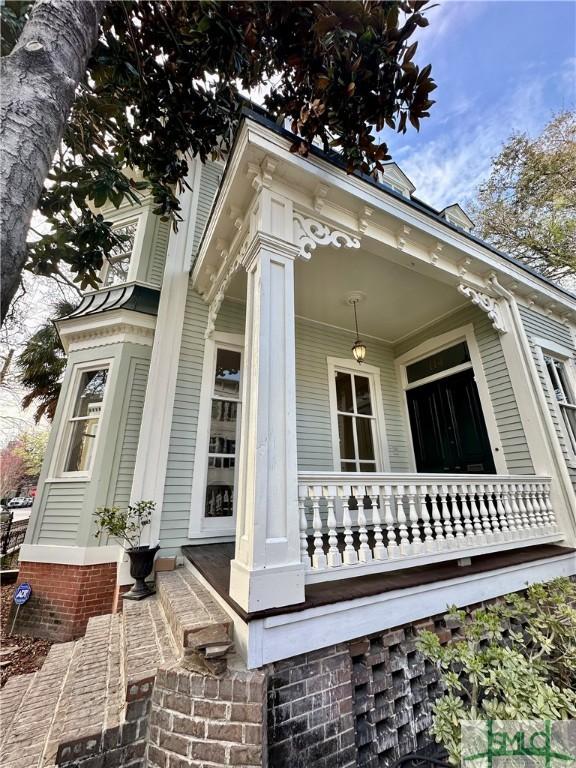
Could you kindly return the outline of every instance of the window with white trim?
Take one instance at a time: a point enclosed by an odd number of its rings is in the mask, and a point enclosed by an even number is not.
[[[234,512],[234,493],[235,471],[237,452],[241,390],[241,352],[221,346],[216,347],[216,360],[211,399],[211,414],[208,453],[208,463],[204,514],[206,518],[215,518],[232,517]]]
[[[553,391],[561,412],[572,451],[576,455],[576,398],[572,387],[570,381],[565,361],[554,357],[548,353],[544,353],[544,360]]]
[[[132,257],[136,233],[139,221],[135,220],[124,224],[113,227],[114,234],[119,235],[121,239],[111,250],[102,268],[101,277],[102,287],[109,287],[127,282]]]
[[[63,473],[88,473],[92,467],[95,445],[98,432],[108,375],[108,367],[104,366],[82,371],[77,381],[71,412],[68,418],[67,441],[63,469]]]
[[[376,456],[377,430],[372,382],[370,376],[336,369],[334,380],[336,411],[338,427],[340,470],[344,472],[374,472],[378,469]]]

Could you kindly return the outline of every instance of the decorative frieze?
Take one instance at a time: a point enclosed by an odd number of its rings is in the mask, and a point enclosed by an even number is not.
[[[331,245],[338,248],[343,247],[356,249],[360,249],[360,240],[341,230],[336,229],[332,229],[327,225],[320,222],[314,219],[305,217],[301,214],[295,212],[293,216],[294,224],[294,240],[299,249],[298,257],[308,261],[311,258],[312,252],[319,245]]]
[[[495,330],[501,333],[506,333],[506,329],[497,300],[475,289],[468,285],[462,283],[458,285],[458,291],[487,314]]]

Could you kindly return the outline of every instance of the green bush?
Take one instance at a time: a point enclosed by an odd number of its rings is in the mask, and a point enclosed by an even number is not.
[[[444,647],[433,632],[421,632],[417,647],[427,658],[438,665],[446,693],[434,703],[432,733],[445,747],[453,764],[460,765],[460,720],[495,719],[516,720],[565,719],[576,717],[576,585],[567,579],[559,579],[549,583],[533,585],[523,593],[514,593],[480,610],[451,610],[446,616],[460,624],[459,635]]]
[[[142,532],[144,528],[150,524],[151,515],[155,508],[155,501],[140,501],[122,510],[117,507],[99,507],[94,514],[98,527],[95,538],[100,538],[105,531],[109,536],[120,540],[126,549],[134,548],[140,545]]]

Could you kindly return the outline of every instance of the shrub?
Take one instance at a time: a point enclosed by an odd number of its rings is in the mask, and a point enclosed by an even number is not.
[[[95,538],[100,538],[104,532],[114,538],[121,540],[123,546],[127,549],[139,547],[143,529],[150,524],[152,512],[155,508],[155,501],[140,501],[122,510],[117,507],[99,507],[94,514],[98,527]]]
[[[459,636],[444,647],[433,632],[422,632],[418,641],[419,650],[439,667],[446,693],[434,703],[432,732],[438,742],[443,743],[453,764],[460,765],[460,721],[466,719],[541,720],[576,718],[576,585],[567,579],[559,579],[549,583],[533,585],[523,593],[513,593],[484,608],[471,611],[451,609],[446,616],[460,624]]]

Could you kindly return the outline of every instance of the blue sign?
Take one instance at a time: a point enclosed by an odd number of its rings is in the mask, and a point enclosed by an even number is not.
[[[13,597],[15,605],[22,605],[28,601],[32,593],[32,589],[30,583],[22,583],[16,589]]]

